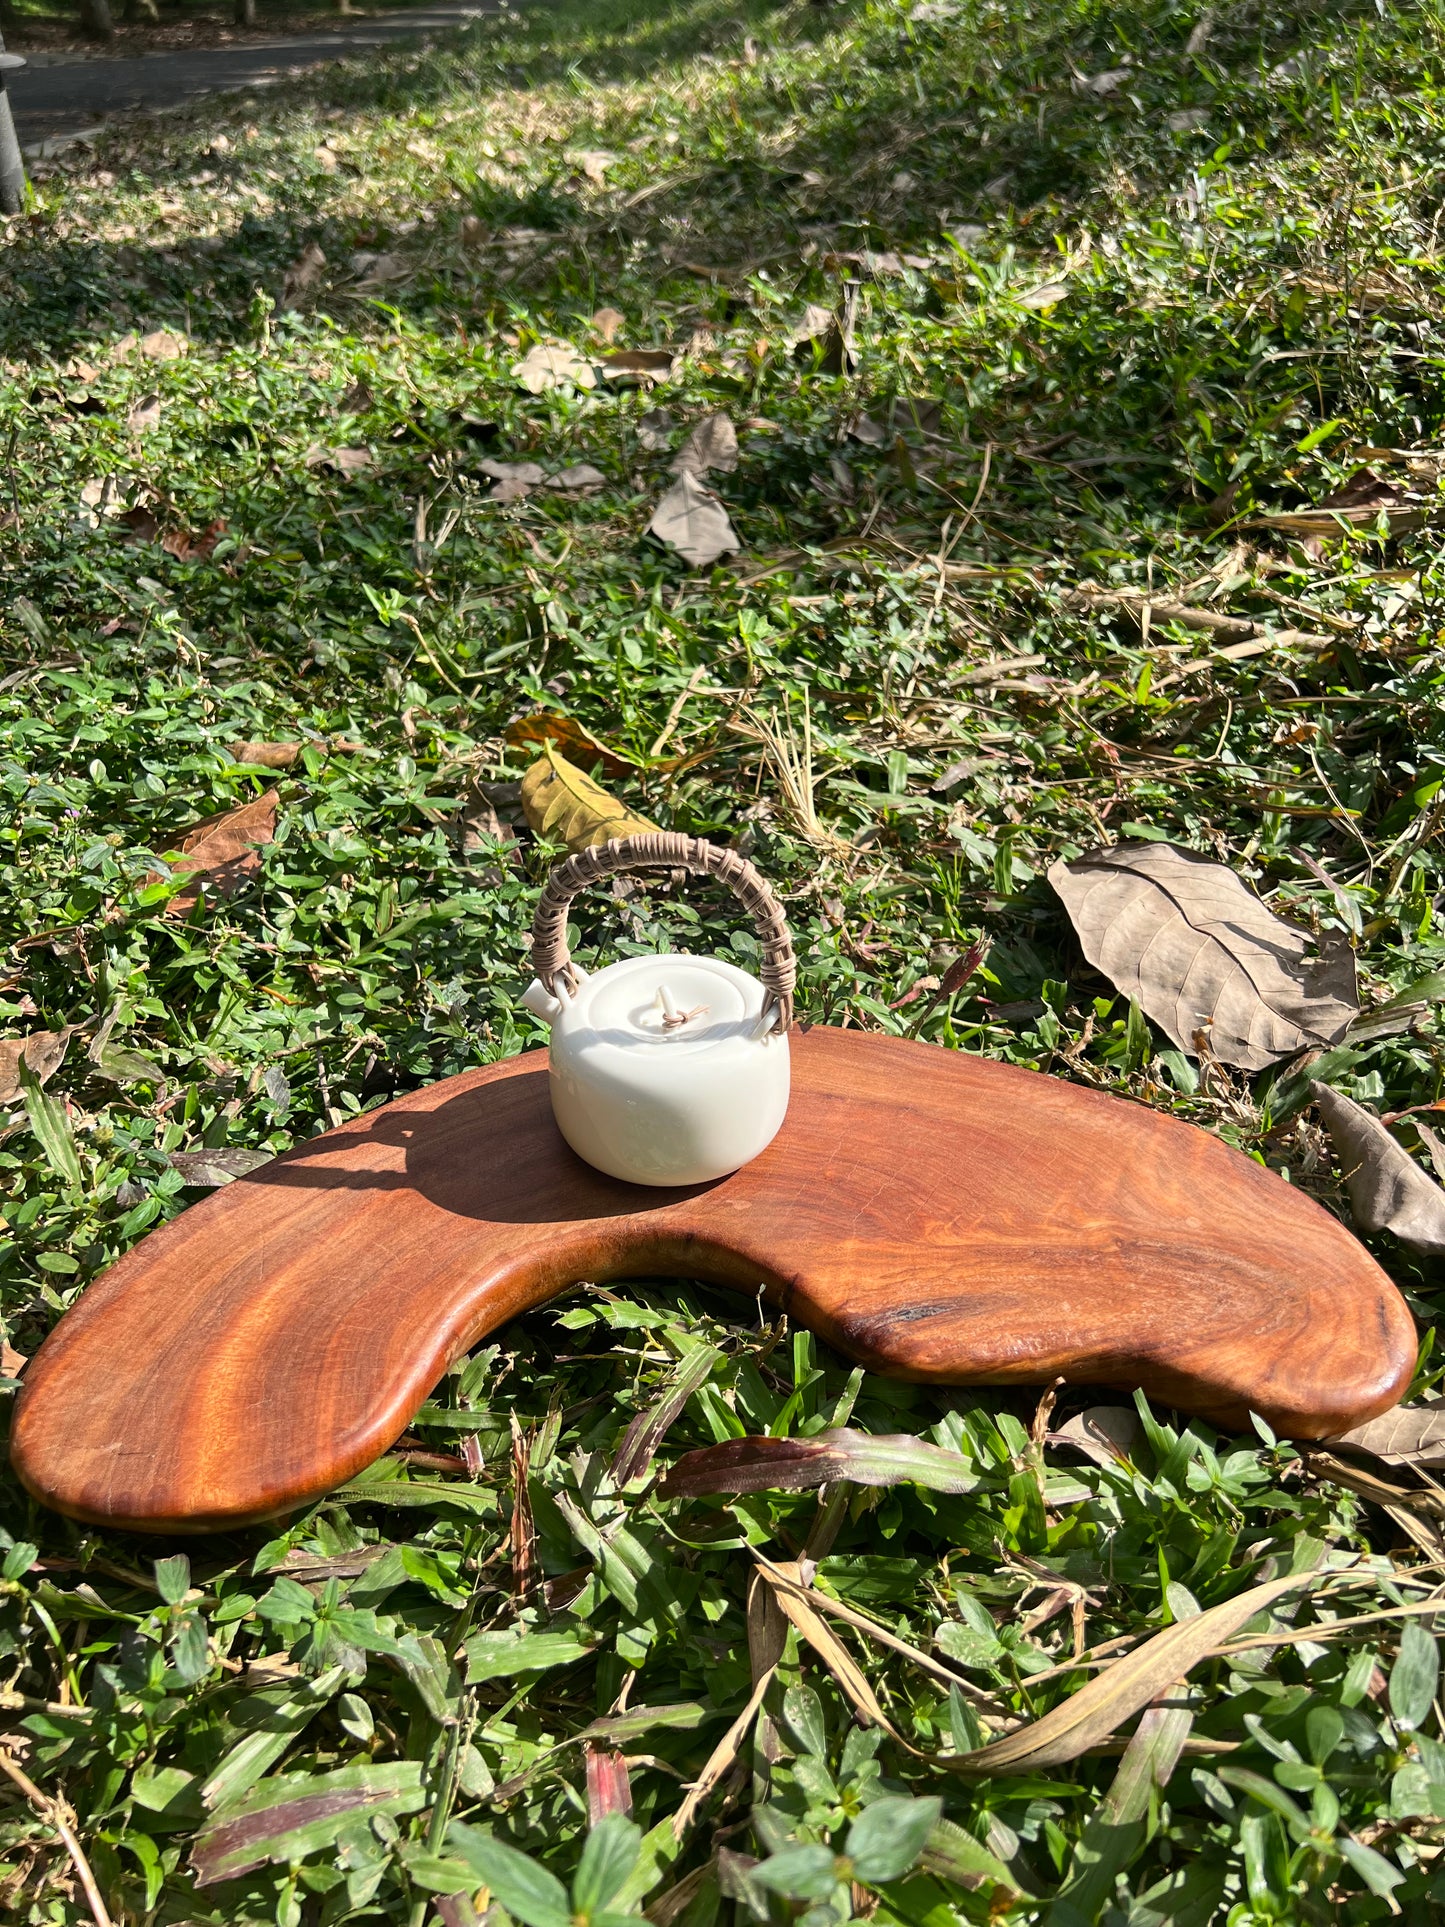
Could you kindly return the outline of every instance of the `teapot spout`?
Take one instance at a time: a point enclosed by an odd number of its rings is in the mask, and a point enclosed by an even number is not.
[[[561,1012],[562,1007],[560,1001],[546,990],[538,979],[533,979],[519,1000],[523,1006],[551,1027]]]

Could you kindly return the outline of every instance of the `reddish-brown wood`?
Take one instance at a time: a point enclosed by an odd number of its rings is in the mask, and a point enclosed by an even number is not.
[[[677,1192],[628,1187],[587,1168],[565,1147],[552,1122],[542,1053],[452,1078],[313,1141],[220,1191],[146,1239],[83,1296],[31,1362],[11,1433],[12,1463],[37,1498],[80,1519],[140,1529],[200,1531],[273,1517],[350,1478],[394,1441],[449,1363],[488,1332],[582,1277],[685,1276],[758,1292],[851,1357],[882,1373],[950,1384],[1069,1382],[1144,1387],[1153,1398],[1236,1425],[1253,1409],[1285,1433],[1326,1435],[1385,1410],[1407,1385],[1415,1355],[1414,1321],[1391,1282],[1341,1224],[1286,1183],[1204,1132],[1104,1095],[978,1058],[874,1035],[818,1029],[794,1034],[794,1095],[783,1133],[753,1165],[715,1184]]]

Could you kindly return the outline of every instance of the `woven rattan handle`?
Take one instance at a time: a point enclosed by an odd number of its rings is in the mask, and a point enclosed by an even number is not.
[[[760,975],[775,1014],[772,1030],[784,1034],[792,1025],[796,959],[783,908],[769,883],[752,863],[735,852],[683,834],[659,832],[615,840],[583,849],[558,865],[549,876],[535,914],[532,935],[532,967],[548,994],[556,994],[557,979],[573,990],[577,980],[567,945],[567,914],[571,901],[583,888],[617,874],[646,868],[682,869],[715,876],[729,885],[753,918],[764,951]]]

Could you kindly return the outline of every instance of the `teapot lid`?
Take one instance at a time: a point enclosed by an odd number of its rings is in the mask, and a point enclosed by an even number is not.
[[[587,1048],[655,1049],[673,1056],[726,1047],[735,1049],[762,1041],[766,991],[759,980],[727,960],[681,953],[628,957],[591,976],[578,971],[575,990],[557,984],[562,1011],[553,1031],[574,1038]]]

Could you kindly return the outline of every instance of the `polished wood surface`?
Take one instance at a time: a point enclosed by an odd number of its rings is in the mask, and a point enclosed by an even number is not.
[[[685,1276],[758,1292],[849,1356],[882,1373],[948,1384],[1070,1383],[1144,1387],[1152,1398],[1237,1426],[1252,1408],[1285,1433],[1326,1435],[1387,1409],[1409,1381],[1416,1351],[1413,1321],[1398,1292],[1360,1244],[1318,1204],[1207,1133],[1115,1098],[972,1056],[876,1035],[816,1029],[793,1033],[793,1100],[782,1134],[759,1159],[727,1179],[685,1190],[649,1190],[613,1181],[578,1161],[555,1131],[542,1052],[455,1077],[358,1119],[229,1185],[142,1241],[70,1310],[30,1364],[11,1434],[14,1467],[37,1498],[78,1518],[140,1529],[203,1531],[276,1516],[350,1478],[393,1443],[447,1366],[487,1333],[579,1279]]]

